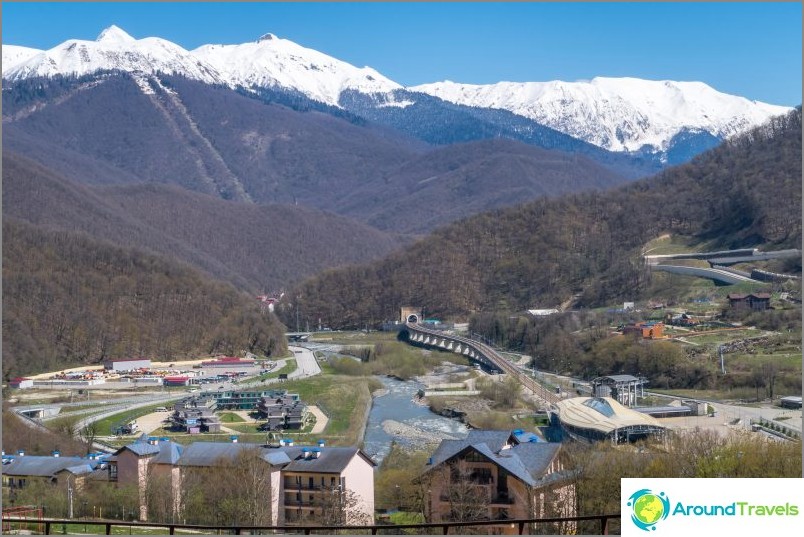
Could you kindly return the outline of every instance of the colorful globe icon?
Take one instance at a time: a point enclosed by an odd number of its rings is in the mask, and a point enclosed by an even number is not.
[[[634,524],[641,529],[646,531],[655,530],[655,524],[668,516],[670,507],[669,500],[663,492],[657,494],[647,489],[642,489],[633,494],[629,499],[628,506],[631,507],[631,519]]]

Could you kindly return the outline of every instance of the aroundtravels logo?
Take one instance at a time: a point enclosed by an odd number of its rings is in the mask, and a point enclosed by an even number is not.
[[[688,533],[696,535],[720,535],[731,530],[736,534],[751,533],[781,535],[799,535],[804,519],[804,478],[717,478],[704,479],[686,478],[622,478],[620,494],[621,518],[621,532],[624,537],[676,536]]]
[[[631,495],[627,504],[632,509],[631,518],[632,522],[639,528],[645,531],[655,530],[655,525],[662,520],[666,519],[670,511],[670,502],[664,491],[657,494],[649,489],[641,489]]]

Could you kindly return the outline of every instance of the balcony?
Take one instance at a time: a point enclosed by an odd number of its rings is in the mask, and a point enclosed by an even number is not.
[[[285,491],[318,491],[323,490],[326,488],[319,484],[315,484],[311,485],[308,483],[298,483],[294,481],[286,481],[284,484]],[[330,490],[327,487],[326,490]]]
[[[306,509],[313,509],[317,507],[321,507],[321,502],[314,500],[298,500],[294,498],[284,502],[284,509],[295,509],[299,508]]]
[[[490,503],[493,505],[513,505],[515,502],[515,500],[506,494],[498,494],[492,496]]]
[[[509,496],[507,492],[489,491],[488,495],[486,495],[484,499],[491,505],[504,505],[506,506],[516,504],[515,499]],[[439,495],[439,500],[442,502],[448,502],[455,501],[456,497],[451,497],[448,492],[444,492]]]

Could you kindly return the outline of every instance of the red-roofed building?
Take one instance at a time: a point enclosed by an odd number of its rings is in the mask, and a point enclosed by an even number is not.
[[[28,378],[18,377],[11,380],[9,384],[11,388],[20,389],[25,389],[33,387],[33,380]]]
[[[167,376],[163,378],[163,386],[187,386],[189,383],[189,376]]]

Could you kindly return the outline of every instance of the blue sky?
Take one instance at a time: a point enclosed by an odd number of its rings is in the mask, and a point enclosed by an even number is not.
[[[794,106],[802,103],[802,8],[800,2],[712,3],[683,2],[647,3],[541,3],[416,3],[280,3],[276,2],[220,3],[97,3],[22,3],[4,1],[2,7],[2,42],[47,49],[69,38],[94,39],[102,29],[114,23],[137,38],[159,36],[191,49],[205,43],[238,43],[254,40],[267,31],[359,66],[368,65],[401,84],[412,85],[443,80],[480,84],[509,81],[579,80],[602,76],[704,81],[718,90],[769,103]]]

